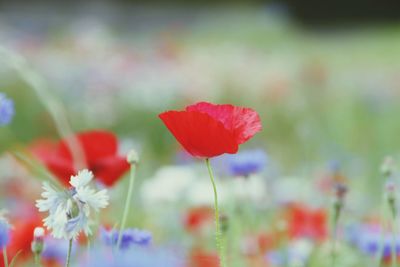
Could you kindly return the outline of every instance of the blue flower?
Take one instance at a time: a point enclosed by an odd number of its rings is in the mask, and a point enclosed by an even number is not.
[[[5,219],[0,219],[0,249],[2,249],[6,246],[7,246],[10,240],[10,226]]]
[[[90,253],[90,258],[83,263],[79,263],[81,264],[77,266],[85,266],[108,267],[180,267],[184,266],[181,261],[173,254],[166,250],[157,249],[149,248],[142,248],[138,247],[134,248],[120,251],[114,251],[114,254],[111,249],[107,248],[97,248]]]
[[[149,231],[136,229],[126,229],[122,231],[121,245],[121,249],[127,249],[134,245],[143,246],[147,246],[151,244],[152,239],[152,235]],[[113,246],[117,244],[119,232],[118,230],[107,230],[103,228],[100,231],[101,238],[105,244],[109,246]]]
[[[301,266],[305,265],[311,254],[314,246],[312,242],[308,240],[304,239],[305,240],[298,240],[294,242],[288,244],[285,250],[281,249],[282,250],[269,251],[266,255],[266,261],[274,266]]]
[[[13,117],[15,112],[14,109],[14,103],[11,99],[7,98],[7,97],[4,93],[0,93],[0,126],[2,126],[6,125],[10,123]]]
[[[226,165],[227,170],[230,175],[238,176],[242,176],[246,177],[252,174],[261,172],[265,167],[268,161],[267,154],[263,150],[259,149],[253,149],[255,150],[250,150],[239,152],[238,154],[230,155],[225,155],[220,158],[223,160],[224,165]]]
[[[328,170],[329,170],[334,173],[336,173],[340,171],[341,166],[341,162],[338,160],[337,160],[333,159],[335,160],[330,160],[328,163]]]
[[[44,249],[42,253],[42,258],[51,261],[55,261],[60,264],[63,265],[65,261],[66,257],[66,254],[68,250],[68,242],[62,239],[56,239],[50,236],[47,236],[44,240]],[[72,246],[72,255],[74,255],[76,250],[76,246]]]
[[[391,256],[391,253],[393,241],[393,237],[391,233],[385,232],[382,234],[379,226],[377,225],[366,224],[364,225],[353,226],[348,232],[347,235],[350,242],[362,252],[367,255],[376,256],[381,250],[383,258],[387,258]],[[400,237],[396,237],[396,254],[400,256]]]

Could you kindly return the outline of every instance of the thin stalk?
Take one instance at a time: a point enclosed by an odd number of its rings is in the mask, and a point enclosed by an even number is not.
[[[377,255],[377,259],[376,266],[379,267],[381,266],[383,254],[384,252],[385,234],[385,223],[387,216],[386,207],[383,203],[385,202],[381,203],[381,216],[382,220],[380,230],[381,230],[381,234],[380,239],[378,251]]]
[[[342,206],[343,205],[339,202],[335,201],[334,206],[334,210],[332,226],[332,236],[331,240],[332,244],[331,261],[331,267],[334,267],[336,263],[336,259],[337,255],[336,253],[337,233],[338,223]]]
[[[6,267],[10,266],[8,264],[8,258],[6,248],[6,246],[3,247],[3,252],[4,266]]]
[[[214,176],[211,167],[209,159],[207,157],[206,162],[206,163],[209,174],[213,189],[214,195],[214,204],[215,216],[216,236],[216,245],[219,253],[220,263],[221,267],[227,267],[226,262],[222,241],[222,236],[220,227],[219,212],[218,201],[218,197],[216,185],[214,180]]]
[[[130,177],[128,191],[126,199],[125,204],[123,215],[122,217],[120,230],[118,236],[117,243],[117,247],[119,250],[122,239],[122,233],[125,228],[127,219],[128,217],[133,193],[135,177],[136,169],[136,164],[131,164]]]
[[[397,255],[396,246],[397,240],[396,235],[397,235],[396,224],[396,214],[395,199],[393,198],[389,198],[389,206],[391,213],[392,233],[392,237],[391,256],[391,265],[392,267],[396,267],[397,265]]]
[[[66,262],[65,267],[69,267],[70,263],[71,254],[72,248],[72,244],[73,240],[71,239],[70,238],[69,243],[68,252]]]
[[[41,263],[39,262],[41,262],[40,258],[40,254],[38,253],[34,253],[34,258],[35,264],[37,267],[41,267]]]
[[[35,72],[29,65],[25,58],[15,53],[0,46],[0,58],[4,59],[5,63],[15,70],[20,76],[30,87],[36,94],[47,110],[51,117],[60,136],[65,138],[67,145],[70,149],[72,156],[75,168],[79,170],[85,167],[85,157],[82,149],[69,124],[65,109],[60,101],[56,97],[52,95],[50,90],[44,78]]]

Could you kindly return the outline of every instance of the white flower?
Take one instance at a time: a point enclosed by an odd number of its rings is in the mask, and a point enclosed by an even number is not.
[[[229,186],[229,191],[234,200],[238,203],[245,201],[251,201],[255,205],[260,206],[268,202],[268,194],[266,185],[262,176],[256,174],[246,179],[231,179]]]
[[[141,190],[141,195],[143,202],[149,205],[158,205],[175,204],[182,201],[185,193],[192,184],[196,179],[196,174],[193,169],[187,166],[166,166],[159,169],[152,178],[145,180],[142,185]]]
[[[214,204],[214,193],[212,185],[208,176],[202,175],[197,178],[190,186],[187,191],[185,197],[185,201],[191,205],[198,206],[206,205],[212,207]],[[220,205],[224,205],[227,201],[228,195],[229,197],[229,192],[225,186],[225,184],[217,178],[215,182],[217,188],[218,196],[218,200]]]
[[[86,186],[91,181],[93,177],[93,173],[90,171],[86,169],[85,169],[78,172],[78,175],[74,176],[71,176],[70,183],[73,187],[77,188]]]
[[[90,209],[97,211],[101,208],[105,208],[108,204],[109,197],[108,197],[106,188],[100,191],[96,191],[88,186],[88,185],[93,178],[93,173],[87,170],[81,170],[76,176],[72,176],[70,180],[71,189],[63,191],[58,191],[47,182],[42,183],[44,191],[41,195],[44,199],[37,200],[36,205],[40,212],[49,212],[49,216],[44,219],[44,225],[47,229],[52,231],[52,235],[56,238],[75,239],[82,230],[87,235],[91,234],[89,223]]]

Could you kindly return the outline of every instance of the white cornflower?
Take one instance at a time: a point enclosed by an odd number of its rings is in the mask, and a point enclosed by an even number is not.
[[[82,230],[86,235],[90,235],[91,231],[89,225],[89,217],[91,209],[97,211],[101,208],[105,208],[108,204],[109,197],[108,197],[106,188],[97,192],[88,186],[88,185],[93,178],[93,173],[85,169],[78,172],[78,175],[72,176],[70,180],[71,188],[63,191],[58,191],[47,182],[42,183],[44,191],[41,195],[44,199],[36,200],[36,206],[40,212],[49,212],[49,216],[44,219],[44,224],[52,233],[55,238],[75,239]]]

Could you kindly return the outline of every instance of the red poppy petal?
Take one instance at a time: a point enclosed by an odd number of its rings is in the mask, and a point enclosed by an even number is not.
[[[90,168],[93,172],[97,180],[101,181],[104,185],[110,187],[116,182],[129,170],[130,166],[124,157],[114,156],[116,157],[110,157],[99,160],[97,162],[90,166]]]
[[[211,103],[205,102],[200,102],[193,105],[186,107],[186,111],[195,111],[199,112],[206,113],[212,117],[222,122],[227,130],[233,131],[237,139],[237,142],[240,144],[244,143],[262,129],[261,121],[257,112],[252,109],[248,108],[234,106],[229,104],[217,105]]]
[[[210,207],[204,206],[200,206],[202,207],[197,207],[190,209],[184,218],[184,224],[185,228],[189,231],[195,231],[199,229],[204,225],[208,223],[213,221],[214,216],[214,212],[212,208]]]
[[[190,259],[189,257],[190,265],[190,266],[195,267],[220,267],[218,254],[214,252],[207,252],[200,249],[194,249],[190,254]]]
[[[76,173],[75,168],[74,170],[73,162],[59,157],[54,157],[50,159],[47,159],[44,163],[51,173],[56,176],[61,183],[69,188],[70,184],[69,186],[70,177]]]
[[[29,151],[36,157],[41,160],[45,160],[45,159],[53,157],[55,153],[57,147],[57,143],[51,140],[45,139],[39,139],[34,142],[30,145],[29,146]]]
[[[40,219],[35,217],[36,218],[27,218],[23,221],[13,223],[13,228],[12,228],[10,244],[7,248],[9,258],[12,258],[21,250],[20,260],[24,260],[31,255],[31,244],[33,237],[33,232],[35,227],[43,225]]]
[[[61,183],[66,186],[69,186],[69,182],[71,175],[75,174],[73,163],[71,157],[64,157],[60,155],[57,150],[57,144],[54,143],[48,140],[40,140],[35,142],[30,146],[30,150],[33,155],[44,164],[51,173],[56,176]]]
[[[96,130],[94,131],[90,131],[77,134],[76,137],[82,146],[87,162],[89,165],[99,159],[117,154],[118,142],[114,134],[106,131]],[[59,143],[58,153],[62,156],[68,158],[72,158],[70,150],[65,140],[64,140]]]
[[[220,121],[216,120],[207,114],[198,112],[178,111],[169,111],[160,114],[159,116],[169,130],[177,140],[191,155],[199,157],[205,157],[207,158],[217,156],[226,153],[232,154],[237,152],[238,148],[238,145],[232,133],[228,131]]]

